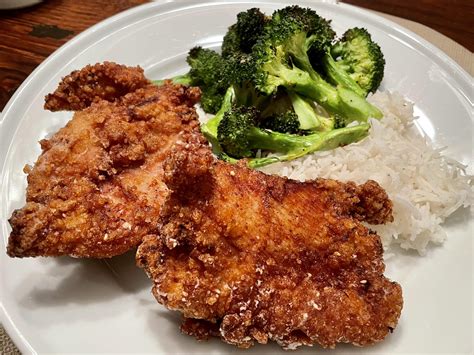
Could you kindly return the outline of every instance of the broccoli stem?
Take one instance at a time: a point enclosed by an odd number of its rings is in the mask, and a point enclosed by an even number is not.
[[[271,150],[283,153],[283,155],[260,158],[255,158],[247,160],[247,165],[251,168],[257,168],[274,163],[296,159],[309,153],[317,151],[329,150],[359,141],[367,136],[370,126],[366,123],[355,126],[336,129],[331,131],[316,133],[306,136],[302,136],[283,134],[275,132],[261,132],[255,135],[252,129],[251,135],[252,139],[250,141],[258,145],[258,148]],[[227,161],[232,162],[232,160]]]
[[[299,125],[301,130],[308,130],[325,131],[334,128],[334,120],[330,118],[322,116],[316,113],[315,108],[312,102],[305,98],[293,92],[288,92],[293,108],[295,112],[298,117]]]
[[[255,127],[248,128],[248,141],[250,149],[260,149],[283,153],[299,154],[303,155],[316,150],[327,149],[331,149],[353,142],[355,137],[366,137],[369,127],[368,123],[355,126],[342,128],[326,132],[319,132],[304,136],[290,134],[277,132],[262,129]]]
[[[350,77],[347,72],[340,67],[329,53],[325,53],[325,54],[322,58],[322,62],[328,78],[334,85],[341,85],[351,90],[360,96],[365,98],[366,94],[365,91],[359,86],[355,80]]]
[[[229,111],[232,107],[235,100],[235,91],[233,87],[229,87],[227,90],[221,107],[214,117],[210,119],[205,123],[201,125],[201,132],[211,144],[213,148],[213,153],[218,154],[222,152],[220,145],[217,138],[217,132],[219,124],[224,116],[225,112]]]
[[[379,109],[369,103],[362,97],[350,90],[340,86],[334,87],[325,81],[317,74],[313,71],[312,75],[307,74],[307,76],[299,75],[301,80],[295,82],[294,91],[313,99],[326,109],[329,113],[345,117],[345,123],[347,124],[353,121],[360,121],[365,122],[369,117],[382,118],[383,114]]]
[[[251,107],[251,106],[259,108],[267,106],[272,99],[273,98],[269,96],[259,95],[255,88],[247,82],[239,84],[233,84],[234,95],[235,99],[235,104],[238,106],[242,106]]]
[[[285,153],[298,148],[302,145],[309,144],[307,139],[300,139],[310,137],[277,132],[258,128],[256,127],[252,127],[248,129],[248,136],[247,136],[250,149],[259,149]]]
[[[190,73],[185,73],[187,74],[178,75],[172,78],[168,79],[157,80],[153,80],[152,83],[158,86],[159,86],[163,85],[166,80],[170,80],[175,84],[179,84],[187,86],[191,86],[192,84],[192,79],[189,74]]]
[[[353,121],[360,121],[365,122],[369,117],[382,118],[383,114],[379,109],[369,103],[363,98],[350,90],[340,86],[334,87],[323,79],[312,68],[299,69],[298,67],[288,68],[283,65],[279,65],[274,67],[269,65],[265,69],[274,77],[270,77],[270,81],[274,81],[277,85],[282,84],[290,91],[294,91],[311,99],[317,102],[331,114],[342,116],[345,120],[345,125]]]
[[[260,149],[283,153],[283,155],[270,157],[247,159],[249,168],[255,168],[264,166],[272,163],[296,159],[309,153],[321,150],[329,150],[344,145],[356,142],[367,136],[370,124],[361,124],[356,126],[337,129],[325,132],[319,132],[304,136],[294,135],[265,130],[255,127],[249,128],[248,141],[251,149]],[[232,163],[236,163],[239,159],[232,158],[223,151],[219,143],[217,136],[218,127],[223,118],[225,113],[231,109],[235,99],[235,91],[233,87],[229,87],[224,98],[222,107],[214,117],[204,124],[201,125],[201,131],[211,144],[214,152],[220,159]]]

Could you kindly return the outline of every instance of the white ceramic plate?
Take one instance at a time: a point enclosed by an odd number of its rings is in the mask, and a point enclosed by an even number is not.
[[[257,6],[268,13],[289,3],[282,1],[234,1],[201,3],[178,1],[148,4],[120,14],[91,28],[62,47],[39,66],[17,91],[5,109],[0,128],[1,201],[0,280],[1,321],[19,348],[25,353],[115,353],[122,352],[203,353],[210,354],[234,352],[238,350],[217,340],[201,343],[180,333],[178,327],[180,316],[158,305],[150,293],[151,284],[142,271],[135,267],[133,252],[105,261],[64,258],[9,259],[4,251],[10,229],[7,222],[12,210],[23,205],[26,179],[22,169],[25,164],[34,162],[41,151],[37,141],[60,128],[71,117],[70,113],[50,113],[42,109],[44,95],[52,91],[62,76],[87,64],[108,60],[131,65],[141,64],[149,78],[163,78],[186,70],[184,59],[188,50],[196,44],[218,49],[223,35],[237,13],[250,7]],[[338,348],[346,352],[379,353],[472,352],[472,222],[467,211],[460,211],[445,224],[449,239],[443,246],[430,249],[426,258],[413,253],[403,253],[387,262],[387,274],[403,286],[405,305],[398,327],[383,343],[364,349],[344,345]],[[339,34],[352,26],[365,26],[385,52],[387,63],[382,89],[397,90],[415,103],[420,125],[428,136],[449,146],[447,154],[467,164],[472,157],[471,78],[443,53],[414,34],[389,21],[349,5],[299,1],[301,5],[312,6],[322,15],[333,20],[333,25]],[[253,347],[248,353],[273,353],[281,351],[275,344]],[[299,352],[313,352],[318,349],[305,348]]]

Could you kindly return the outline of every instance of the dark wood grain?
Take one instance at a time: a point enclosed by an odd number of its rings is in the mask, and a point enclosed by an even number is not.
[[[46,0],[41,4],[25,9],[9,11],[0,11],[0,111],[18,87],[31,72],[48,56],[60,46],[76,35],[100,21],[119,12],[140,4],[147,2],[147,0]],[[450,37],[470,50],[474,50],[474,33],[473,29],[474,7],[474,1],[458,0],[341,0],[348,3],[387,13],[422,23]]]
[[[47,0],[40,4],[29,8],[10,11],[0,11],[0,111],[18,87],[24,80],[44,59],[74,36],[102,20],[131,7],[147,2],[147,0]]]
[[[474,0],[372,0],[341,0],[343,2],[374,10],[404,18],[421,23],[442,33],[459,43],[471,51],[474,51]]]

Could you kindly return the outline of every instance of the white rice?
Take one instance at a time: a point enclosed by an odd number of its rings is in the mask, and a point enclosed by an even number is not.
[[[371,121],[372,126],[369,137],[358,143],[325,152],[318,152],[292,161],[273,164],[260,169],[264,172],[283,176],[302,181],[319,177],[363,183],[369,179],[377,181],[387,192],[393,203],[394,222],[384,225],[369,227],[379,234],[386,249],[391,245],[397,244],[404,249],[415,249],[422,255],[425,251],[426,247],[430,242],[438,244],[445,240],[446,234],[441,225],[447,217],[459,208],[472,205],[473,195],[473,177],[466,174],[462,165],[454,160],[442,157],[440,149],[435,149],[430,141],[422,137],[414,125],[413,106],[397,93],[378,92],[369,99],[384,112],[384,119]]]

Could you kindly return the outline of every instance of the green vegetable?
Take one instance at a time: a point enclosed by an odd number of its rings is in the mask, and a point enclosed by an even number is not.
[[[217,139],[220,146],[229,158],[229,160],[244,158],[251,158],[255,156],[255,150],[260,149],[280,153],[283,155],[263,158],[253,158],[248,161],[249,167],[257,167],[266,165],[274,162],[290,160],[297,158],[314,151],[332,149],[337,147],[355,142],[367,136],[369,128],[369,124],[363,124],[356,126],[337,129],[331,131],[315,133],[304,136],[275,132],[258,127],[259,113],[255,108],[237,107],[225,112],[217,127]]]
[[[221,159],[233,163],[244,157],[250,167],[259,167],[279,161],[291,160],[317,150],[325,150],[358,141],[368,134],[369,125],[364,123],[355,126],[347,127],[353,121],[366,122],[369,117],[382,118],[382,112],[364,99],[370,91],[375,91],[381,82],[385,63],[380,48],[365,29],[355,28],[348,30],[340,40],[334,44],[335,34],[327,20],[319,16],[314,10],[297,6],[289,6],[274,12],[271,17],[265,16],[259,9],[253,8],[238,14],[236,23],[228,28],[222,47],[222,56],[214,51],[197,47],[190,50],[187,61],[191,69],[188,73],[173,78],[173,82],[185,85],[199,86],[202,92],[201,105],[205,112],[217,114],[200,128],[202,132],[212,145],[214,153]],[[274,156],[259,158],[255,157],[257,150],[272,152]]]
[[[230,111],[235,100],[235,90],[231,87],[229,87],[225,94],[221,107],[214,117],[210,119],[205,123],[201,125],[201,131],[206,138],[211,144],[213,148],[213,152],[217,154],[221,152],[220,146],[217,137],[218,127],[220,123],[224,116],[225,112]]]
[[[269,129],[276,132],[289,133],[296,134],[300,132],[300,124],[298,116],[294,111],[289,110],[282,113],[275,114],[264,119],[261,125],[262,128]]]
[[[252,82],[254,70],[254,64],[252,56],[248,54],[239,53],[235,53],[226,57],[226,70],[225,75],[229,85],[233,86],[235,93],[235,105],[254,106],[261,108],[272,100],[272,98],[261,94],[255,87]]]
[[[299,128],[302,130],[323,131],[327,131],[333,129],[335,124],[335,117],[325,117],[317,113],[315,105],[312,101],[293,92],[289,92],[289,96],[291,100],[292,104],[294,110],[297,115],[299,122]]]
[[[323,57],[323,66],[329,81],[336,85],[341,85],[357,93],[362,96],[366,96],[370,92],[375,92],[379,86],[383,78],[385,62],[381,48],[372,39],[367,30],[362,28],[353,28],[345,32],[341,40],[328,50]]]
[[[194,47],[188,52],[187,61],[191,69],[188,73],[171,78],[173,83],[191,86],[199,86],[202,92],[201,99],[201,106],[205,112],[214,114],[218,111],[222,104],[222,100],[229,85],[229,81],[226,76],[228,63],[216,52],[212,50],[199,47]],[[158,85],[162,85],[165,80],[158,80],[153,82]]]
[[[297,7],[290,7],[275,12],[270,23],[266,25],[263,35],[253,48],[252,56],[254,68],[253,80],[256,88],[264,94],[269,95],[275,94],[279,86],[283,86],[289,91],[294,91],[317,102],[331,114],[344,118],[345,125],[355,120],[365,121],[370,117],[381,118],[382,114],[379,110],[353,91],[343,87],[334,87],[323,79],[312,67],[307,53],[310,47],[327,45],[329,38],[324,38],[310,26],[323,27],[328,21],[316,22],[320,18],[314,11]]]
[[[223,40],[222,47],[222,56],[226,58],[233,55],[243,53],[250,53],[254,44],[255,44],[262,32],[265,25],[268,21],[268,18],[257,8],[252,8],[244,12],[240,12],[237,16],[237,22],[231,26],[229,28]]]
[[[156,80],[152,81],[154,84],[158,86],[163,85],[166,80],[170,80],[175,84],[179,84],[188,86],[192,85],[192,80],[188,72],[185,74],[176,76],[172,78],[168,79]]]
[[[191,68],[188,74],[191,79],[191,85],[200,87],[202,91],[201,105],[204,111],[210,113],[216,113],[219,109],[222,103],[222,100],[229,85],[226,76],[222,74],[226,72],[226,63],[218,53],[209,49],[205,49],[201,47],[195,47],[190,50],[187,59],[188,64]]]

